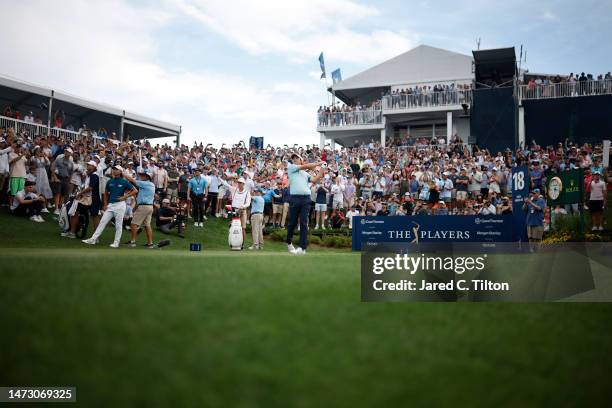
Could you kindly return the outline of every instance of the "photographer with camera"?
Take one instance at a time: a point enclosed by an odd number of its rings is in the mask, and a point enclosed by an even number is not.
[[[157,210],[156,219],[156,226],[159,231],[165,234],[169,234],[176,228],[178,237],[184,238],[183,231],[184,216],[181,207],[171,207],[170,199],[166,198],[161,201],[161,207]]]

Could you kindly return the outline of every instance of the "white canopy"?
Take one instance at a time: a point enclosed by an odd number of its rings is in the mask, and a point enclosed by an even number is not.
[[[334,85],[333,89],[337,91],[368,88],[387,87],[398,85],[423,84],[433,82],[466,81],[473,79],[472,67],[473,57],[426,45],[421,45],[415,48],[364,71]]]

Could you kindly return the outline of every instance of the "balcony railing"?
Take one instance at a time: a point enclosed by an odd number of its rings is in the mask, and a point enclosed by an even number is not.
[[[471,105],[472,99],[472,90],[458,90],[454,91],[450,91],[399,95],[401,94],[389,95],[383,96],[383,109],[392,110],[407,110],[432,107],[467,104]]]
[[[609,80],[580,81],[573,83],[566,82],[562,83],[557,83],[546,85],[518,85],[518,93],[519,99],[543,99],[601,95],[607,95],[612,94],[612,80],[608,79]]]
[[[341,127],[362,126],[382,124],[382,110],[365,110],[363,111],[340,112],[322,113],[318,113],[318,127]]]
[[[87,131],[81,133],[65,129],[53,127],[49,128],[46,124],[39,124],[16,119],[0,115],[0,128],[13,129],[16,134],[26,133],[30,136],[45,136],[50,135],[55,136],[67,142],[73,142],[89,138],[93,140],[96,145],[104,140],[108,140],[115,144],[120,144],[120,141],[116,140],[102,138]]]

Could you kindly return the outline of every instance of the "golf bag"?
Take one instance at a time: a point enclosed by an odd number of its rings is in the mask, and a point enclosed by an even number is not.
[[[76,207],[78,204],[74,197],[67,202],[62,205],[58,219],[58,224],[61,232],[67,232],[70,228],[70,217],[69,213],[74,211],[78,218],[77,228],[75,233],[78,238],[85,238],[87,232],[89,221],[89,214],[87,210],[82,215],[76,208]],[[73,204],[75,208],[73,209]]]
[[[240,210],[234,211],[231,206],[227,205],[226,208],[228,215],[231,216],[231,222],[229,228],[228,239],[228,243],[231,250],[242,250],[243,242],[242,228],[240,216],[241,215]]]

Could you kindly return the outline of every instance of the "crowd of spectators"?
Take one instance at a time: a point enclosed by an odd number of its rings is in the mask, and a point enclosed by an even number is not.
[[[86,137],[91,137],[105,139],[117,140],[118,138],[116,131],[109,131],[103,127],[96,129],[98,130],[89,128],[87,124],[83,122],[76,128],[72,121],[66,121],[66,116],[62,108],[52,112],[51,119],[51,128],[62,129],[77,133],[81,136]],[[2,116],[13,119],[19,120],[29,124],[46,125],[47,119],[43,120],[39,114],[35,114],[33,111],[29,111],[24,114],[13,106],[7,104],[2,112]]]
[[[571,73],[567,76],[556,75],[554,76],[546,76],[530,75],[524,82],[520,82],[521,85],[526,85],[526,97],[563,97],[608,94],[612,93],[612,73],[600,74],[595,78],[591,73],[586,73],[582,72],[578,74]]]
[[[176,147],[143,143],[95,143],[91,138],[70,142],[54,136],[31,136],[14,133],[12,129],[0,129],[0,200],[16,214],[27,216],[34,222],[44,221],[43,214],[53,212],[58,215],[62,205],[74,197],[79,203],[79,210],[89,213],[95,227],[105,206],[104,194],[108,181],[117,176],[134,181],[141,178],[154,184],[154,217],[161,232],[168,233],[174,228],[189,225],[191,217],[194,227],[200,228],[208,217],[224,217],[226,203],[248,214],[252,196],[256,191],[264,200],[262,225],[269,228],[285,228],[289,208],[287,168],[292,153],[296,152],[309,161],[327,163],[326,175],[311,186],[311,222],[315,229],[350,227],[354,215],[396,216],[411,215],[502,215],[511,213],[512,166],[528,165],[530,169],[530,190],[543,193],[547,174],[575,168],[584,168],[588,203],[589,187],[596,173],[607,182],[607,169],[602,168],[602,145],[563,143],[546,147],[533,144],[523,149],[491,152],[455,139],[449,144],[442,145],[424,139],[416,146],[382,147],[376,142],[332,151],[314,146],[256,149],[240,144],[229,148],[198,145]],[[128,209],[124,215],[127,228],[138,204],[135,195],[126,198]],[[579,210],[574,205],[563,210],[570,213]],[[179,214],[186,216],[177,220]]]
[[[424,85],[391,90],[385,92],[382,97],[386,109],[404,109],[414,107],[419,107],[436,106],[452,104],[460,104],[470,102],[469,94],[462,91],[467,91],[471,90],[471,84],[458,84],[453,83],[449,84]]]
[[[459,104],[470,102],[468,94],[460,91],[467,91],[471,89],[471,84],[449,84],[421,85],[392,90],[382,93],[380,98],[367,105],[362,104],[358,101],[354,104],[340,104],[328,106],[319,106],[317,113],[319,126],[342,126],[356,124],[380,123],[382,119],[381,112],[382,107],[389,109],[403,109],[411,107],[418,107],[435,106],[451,104]]]
[[[363,105],[358,102],[354,105],[349,105],[345,104],[334,106],[320,106],[317,112],[319,126],[336,126],[353,125],[378,123],[382,120],[381,111],[381,101],[377,100],[369,105]]]

